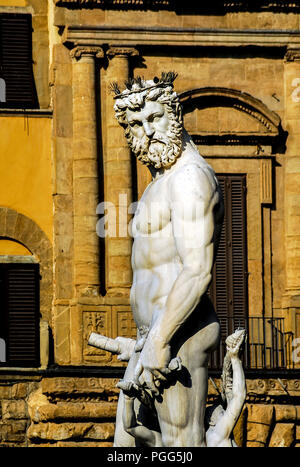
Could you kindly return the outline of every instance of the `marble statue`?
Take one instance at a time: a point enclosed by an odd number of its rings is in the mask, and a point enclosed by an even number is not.
[[[211,280],[211,273],[221,230],[224,210],[220,188],[213,170],[200,155],[190,136],[184,129],[181,103],[172,85],[177,75],[173,71],[147,81],[139,77],[126,82],[126,89],[121,92],[117,83],[111,85],[115,100],[114,108],[117,120],[123,128],[129,145],[134,155],[150,169],[152,180],[139,201],[132,223],[132,234],[134,238],[132,253],[133,282],[131,290],[131,307],[137,327],[137,344],[130,358],[123,380],[148,391],[153,410],[142,404],[138,398],[134,398],[134,410],[139,423],[147,430],[157,421],[163,446],[205,446],[204,416],[207,391],[207,363],[209,355],[219,343],[220,333],[219,323],[211,303],[206,293]],[[138,446],[136,438],[124,428],[123,407],[127,402],[123,389],[119,396],[114,446]],[[182,367],[180,371],[172,371],[169,367],[171,360],[180,357]]]
[[[225,340],[227,351],[223,363],[221,400],[213,405],[208,407],[205,412],[206,436],[206,447],[237,447],[233,435],[233,430],[242,410],[246,396],[246,386],[242,363],[239,356],[246,335],[245,330],[241,329],[236,331]],[[136,441],[138,446],[155,447],[164,447],[157,417],[153,398],[150,390],[131,381],[121,380],[117,385],[123,392],[124,396],[122,417],[123,427]],[[118,354],[121,361],[128,361],[131,357],[131,353],[135,351],[136,340],[120,337],[113,339],[91,332],[88,344]],[[136,399],[153,414],[152,426],[148,426],[138,421],[135,409],[135,403]],[[168,367],[172,371],[180,371],[182,367],[179,357],[172,359]]]

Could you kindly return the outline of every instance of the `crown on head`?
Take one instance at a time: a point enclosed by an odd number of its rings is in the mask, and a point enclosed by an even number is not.
[[[118,83],[114,82],[110,84],[110,90],[115,94],[114,99],[126,97],[131,94],[150,90],[157,87],[162,87],[173,86],[174,81],[178,75],[176,72],[171,71],[169,72],[162,72],[161,78],[155,77],[151,80],[145,80],[139,76],[125,81],[125,88],[121,93]]]

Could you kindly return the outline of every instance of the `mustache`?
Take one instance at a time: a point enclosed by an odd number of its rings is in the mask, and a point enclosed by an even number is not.
[[[150,137],[146,136],[146,145],[150,146],[155,143],[166,144],[164,145],[169,144],[170,140],[171,139],[163,135],[158,134],[154,134],[154,136]]]

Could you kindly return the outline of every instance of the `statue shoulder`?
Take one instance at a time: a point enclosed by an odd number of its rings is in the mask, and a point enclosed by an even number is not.
[[[206,163],[199,161],[191,160],[193,161],[188,161],[173,172],[169,179],[169,185],[171,189],[171,193],[177,197],[176,195],[183,196],[185,194],[195,195],[197,198],[200,197],[210,198],[216,192],[218,185],[218,181],[212,168]]]

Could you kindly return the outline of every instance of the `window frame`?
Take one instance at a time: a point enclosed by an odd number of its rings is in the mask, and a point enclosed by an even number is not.
[[[33,262],[5,262],[0,264],[1,294],[2,300],[0,304],[0,309],[1,307],[4,313],[0,313],[1,319],[1,328],[5,330],[1,332],[0,337],[5,340],[6,348],[6,362],[0,362],[0,368],[5,367],[13,368],[17,367],[28,368],[40,368],[40,278],[39,263]],[[28,328],[29,331],[26,337],[25,329],[21,330],[20,326],[16,321],[16,317],[20,315],[20,309],[16,303],[20,295],[16,294],[17,300],[14,301],[14,305],[10,302],[9,292],[11,284],[9,284],[9,272],[15,270],[29,270],[33,272],[34,282],[34,288],[26,290],[27,285],[23,285],[23,291],[24,301],[26,304],[26,295],[31,293],[31,297],[33,297],[33,303],[32,310],[30,310],[30,305],[27,301],[27,314],[30,318],[30,324]],[[26,350],[31,354],[31,358],[26,359],[22,358],[11,357],[12,354],[16,355],[20,349],[20,344],[23,332],[23,339],[28,339],[30,344]],[[21,277],[13,279],[18,283]],[[24,315],[20,317],[24,320]],[[14,345],[12,339],[14,335]]]

